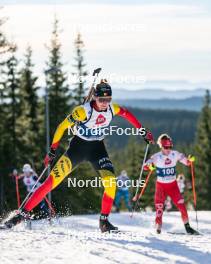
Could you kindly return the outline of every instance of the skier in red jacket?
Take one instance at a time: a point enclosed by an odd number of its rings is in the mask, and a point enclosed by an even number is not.
[[[157,178],[156,185],[155,195],[154,199],[156,212],[156,218],[155,220],[157,233],[161,233],[162,221],[163,212],[164,208],[164,203],[168,195],[172,200],[175,205],[181,213],[181,216],[187,233],[192,234],[198,234],[198,232],[192,228],[189,224],[189,220],[187,211],[182,194],[180,192],[176,179],[176,166],[178,161],[186,166],[190,166],[190,163],[194,161],[194,157],[187,158],[184,154],[172,149],[173,148],[173,144],[172,140],[169,135],[163,134],[159,136],[157,143],[161,149],[161,151],[152,155],[150,159],[146,161],[145,170],[156,169]]]

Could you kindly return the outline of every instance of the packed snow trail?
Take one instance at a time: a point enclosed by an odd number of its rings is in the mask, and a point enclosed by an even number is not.
[[[163,231],[161,235],[157,235],[154,230],[154,213],[135,213],[131,220],[129,213],[112,214],[110,218],[112,223],[118,226],[123,232],[119,234],[101,234],[98,229],[98,215],[89,215],[73,216],[56,219],[51,226],[46,220],[36,221],[32,222],[32,230],[29,230],[23,223],[10,230],[0,230],[0,264],[38,263],[40,264],[69,263],[93,263],[137,263],[141,264],[146,263],[202,263],[206,264],[211,263],[211,212],[199,212],[198,214],[200,231],[204,234],[201,236],[193,236],[181,234],[185,232],[179,213],[175,212],[164,214],[164,218]],[[191,223],[196,228],[195,219],[195,212],[189,212]],[[171,234],[168,232],[174,232],[178,234]]]

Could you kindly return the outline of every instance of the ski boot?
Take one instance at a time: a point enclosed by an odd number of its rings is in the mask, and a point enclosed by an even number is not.
[[[118,229],[118,228],[112,225],[108,220],[108,215],[102,215],[100,216],[99,227],[102,233],[106,232],[110,232],[109,233],[113,231],[116,231],[117,233]]]
[[[16,215],[15,215],[9,219],[4,222],[4,224],[5,228],[9,229],[13,227],[18,224],[24,220],[30,219],[29,213],[23,209],[24,210],[18,211],[17,211]]]
[[[187,223],[184,225],[187,233],[193,235],[199,235],[200,233],[192,228],[192,226],[191,228],[189,223]]]
[[[162,225],[157,223],[156,226],[156,230],[157,234],[161,234],[161,231]]]

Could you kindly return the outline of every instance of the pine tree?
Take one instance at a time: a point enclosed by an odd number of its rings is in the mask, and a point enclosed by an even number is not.
[[[76,78],[78,82],[76,82],[75,87],[73,91],[73,95],[76,105],[82,104],[84,100],[86,90],[85,85],[85,78],[87,75],[87,71],[84,69],[86,65],[84,62],[84,56],[83,58],[84,50],[84,43],[83,41],[80,33],[78,33],[75,42],[74,41],[75,47],[76,55],[75,59],[76,63],[74,66],[75,67],[77,72],[73,74]]]
[[[6,209],[5,206],[5,195],[11,188],[10,182],[8,178],[7,174],[9,170],[8,161],[12,160],[11,159],[11,155],[10,152],[12,152],[12,148],[9,147],[8,140],[11,140],[8,136],[8,129],[6,121],[7,117],[6,104],[5,100],[6,92],[6,83],[7,75],[5,74],[6,62],[8,58],[8,53],[11,49],[11,45],[8,41],[3,30],[3,26],[7,19],[4,17],[0,17],[0,121],[1,119],[0,126],[0,157],[1,155],[0,164],[0,213],[1,213]],[[4,188],[8,186],[8,190]],[[2,9],[0,6],[0,13]]]
[[[7,75],[5,71],[6,71],[5,66],[6,68],[6,63],[8,58],[6,56],[11,49],[11,45],[6,38],[5,34],[3,30],[3,26],[7,19],[4,17],[0,17],[0,121],[1,119],[0,128],[1,140],[0,149],[0,153],[2,153],[2,144],[5,131],[4,126],[5,128],[5,124],[4,123],[6,114],[5,109],[5,93],[6,83],[5,85]],[[2,7],[0,7],[0,12],[2,9]]]
[[[67,84],[67,77],[63,70],[62,56],[61,49],[61,44],[59,38],[59,27],[58,23],[59,23],[56,17],[54,21],[52,35],[50,44],[48,48],[49,53],[49,57],[45,71],[46,73],[46,86],[48,95],[49,105],[49,113],[50,133],[51,141],[54,133],[57,127],[71,111],[72,105],[73,107],[72,96],[69,87]],[[64,191],[54,195],[54,202],[64,199]],[[61,154],[66,146],[60,144],[61,147],[57,155]],[[46,138],[45,134],[43,134],[43,138]],[[65,142],[64,138],[62,142]]]
[[[3,26],[6,20],[5,16],[4,18],[0,17],[0,95],[1,99],[0,104],[0,115],[1,121],[3,121],[3,118],[5,116],[4,109],[4,105],[5,87],[6,73],[5,73],[6,57],[2,55],[4,55],[7,54],[9,50],[10,50],[12,46],[7,40],[5,35],[3,31]],[[0,123],[0,131],[1,129],[1,125],[3,128],[3,122]],[[0,12],[2,9],[2,7],[0,7]],[[1,134],[2,136],[2,133]]]
[[[33,64],[31,59],[32,55],[32,51],[29,45],[26,50],[24,65],[20,72],[20,96],[21,94],[20,103],[20,115],[18,120],[20,127],[19,133],[19,137],[21,141],[21,155],[24,162],[30,162],[33,166],[36,162],[40,162],[40,149],[39,145],[41,135],[40,134],[40,122],[39,101],[37,93],[39,88],[36,84],[38,78],[33,75]]]
[[[143,145],[140,145],[140,144],[134,136],[131,136],[128,142],[128,144],[126,150],[126,163],[129,167],[128,170],[129,176],[130,174],[133,179],[138,179],[139,177],[140,170],[141,166],[141,162],[143,159]]]
[[[198,200],[199,206],[203,209],[211,209],[211,203],[210,205],[211,195],[211,191],[210,193],[211,187],[211,109],[210,94],[207,89],[206,93],[204,106],[201,112],[200,117],[198,123],[196,141],[196,145],[195,147],[197,160],[196,161],[196,185],[198,196]]]
[[[6,136],[7,140],[5,140],[5,147],[6,147],[5,151],[6,151],[11,155],[12,153],[12,158],[8,160],[9,164],[15,166],[17,166],[18,156],[18,142],[17,129],[18,131],[17,119],[20,113],[20,92],[18,68],[18,61],[16,57],[16,51],[17,47],[14,45],[9,57],[9,58],[6,63],[5,74],[7,77],[5,84],[5,115],[6,113],[5,120],[5,127],[7,128],[7,132]]]
[[[60,122],[64,119],[66,115],[70,113],[71,100],[71,96],[69,88],[67,84],[66,85],[67,79],[66,75],[63,71],[63,67],[61,51],[61,44],[59,38],[59,33],[58,22],[57,18],[55,18],[52,35],[50,47],[48,48],[50,55],[47,63],[46,76],[46,83],[48,91],[49,98],[50,124],[50,135],[52,136],[56,128]]]
[[[15,190],[15,186],[14,182],[11,177],[7,176],[12,173],[13,169],[17,168],[21,165],[20,154],[20,149],[21,143],[19,137],[19,129],[18,118],[20,114],[20,84],[19,73],[18,68],[19,62],[16,56],[16,51],[17,49],[15,45],[13,45],[13,49],[11,49],[8,55],[8,59],[4,68],[5,80],[5,88],[3,101],[4,113],[3,124],[4,122],[4,129],[2,137],[2,154],[1,159],[3,171],[4,179],[4,191],[7,195],[6,196],[6,205],[5,209],[9,210],[17,208],[16,195]]]

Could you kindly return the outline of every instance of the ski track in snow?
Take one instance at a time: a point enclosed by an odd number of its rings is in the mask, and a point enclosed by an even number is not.
[[[0,263],[3,264],[27,264],[31,263],[35,264],[74,263],[80,264],[85,263],[131,263],[147,264],[160,263],[176,263],[180,264],[187,263],[202,263],[207,264],[211,263],[211,212],[198,212],[199,226],[199,231],[203,233],[203,236],[194,236],[179,234],[169,234],[168,232],[184,233],[184,228],[178,212],[165,213],[162,234],[158,236],[154,230],[154,213],[135,213],[131,220],[129,213],[111,214],[110,219],[113,224],[118,226],[120,230],[126,232],[119,234],[101,234],[98,229],[98,221],[99,215],[90,215],[72,216],[53,220],[52,226],[45,220],[33,221],[32,226],[32,230],[27,229],[26,224],[21,224],[17,226],[12,230],[0,230]],[[196,228],[195,217],[195,212],[189,212],[190,222],[194,228]]]

